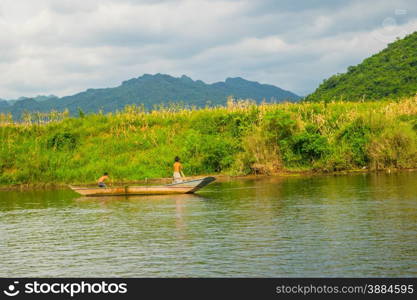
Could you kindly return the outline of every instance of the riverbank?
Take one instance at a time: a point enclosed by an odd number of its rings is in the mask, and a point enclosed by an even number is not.
[[[216,178],[216,182],[227,182],[239,180],[249,180],[271,178],[283,178],[298,177],[302,178],[311,177],[336,176],[363,174],[396,174],[406,172],[417,172],[417,169],[388,169],[376,171],[371,171],[368,169],[357,169],[353,170],[349,170],[330,172],[298,171],[300,172],[281,172],[268,175],[262,174],[257,175],[253,174],[245,175],[239,175],[209,174],[187,177],[187,180],[191,180],[203,177],[211,176]],[[27,183],[23,184],[0,185],[0,191],[25,191],[58,190],[69,189],[70,184],[62,183]],[[160,185],[172,183],[172,178],[152,178],[152,179],[118,182],[110,182],[108,186],[144,185]],[[80,184],[82,186],[95,186],[96,182],[88,182]]]
[[[396,101],[362,102],[255,104],[248,101],[230,102],[227,107],[220,107],[199,109],[170,107],[148,113],[137,107],[127,107],[122,112],[71,117],[64,113],[38,114],[27,117],[23,123],[15,123],[7,116],[0,116],[0,186],[59,186],[63,183],[79,184],[84,183],[94,183],[103,172],[108,172],[114,182],[127,183],[139,183],[149,178],[170,178],[173,159],[176,155],[181,156],[186,175],[197,176],[208,174],[227,176],[290,174],[313,174],[347,172],[359,170],[417,169],[417,97]]]

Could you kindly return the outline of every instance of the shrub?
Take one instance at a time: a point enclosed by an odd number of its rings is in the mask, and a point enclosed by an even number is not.
[[[393,167],[394,168],[404,168],[417,167],[417,137],[416,133],[409,124],[402,123],[401,126],[391,127],[387,128],[381,135],[373,138],[367,148],[367,152],[370,159],[372,169],[380,169]]]
[[[216,136],[208,136],[204,138],[204,143],[202,149],[204,153],[204,158],[202,162],[206,170],[210,171],[219,172],[228,169],[232,164],[234,159],[234,155],[236,151],[236,148],[232,140],[226,139],[222,137]]]
[[[68,132],[65,132],[61,133],[57,133],[47,140],[47,147],[48,149],[57,150],[62,150],[66,149],[69,150],[73,150],[76,148],[77,144],[77,137],[74,135]]]
[[[296,154],[300,155],[302,159],[306,162],[311,162],[321,158],[330,152],[330,147],[326,137],[316,133],[303,132],[303,133],[295,136],[293,140],[292,149]]]
[[[371,135],[371,129],[370,125],[366,123],[362,117],[355,119],[352,123],[345,126],[340,133],[338,137],[338,142],[342,142],[345,143],[349,146],[349,150],[351,154],[351,159],[353,164],[357,166],[366,166],[369,162],[369,158],[366,149],[367,144]]]
[[[197,109],[167,110],[148,112],[140,110],[128,110],[113,114],[87,114],[81,118],[56,118],[46,123],[0,123],[0,183],[45,182],[94,182],[103,171],[109,171],[115,180],[135,180],[147,178],[167,177],[171,175],[173,157],[178,154],[183,162],[186,175],[206,174],[216,172],[240,174],[258,173],[271,174],[280,170],[297,169],[323,171],[339,171],[370,165],[373,169],[392,168],[416,168],[417,96],[396,102],[388,101],[357,103],[330,103],[326,106],[322,103],[292,103],[223,107]]]
[[[266,114],[264,118],[265,126],[266,133],[269,138],[273,140],[277,143],[282,140],[290,138],[297,129],[297,124],[295,120],[291,118],[291,114],[287,112],[280,110],[276,110]]]
[[[232,168],[232,173],[239,174],[247,174],[251,173],[260,174],[271,174],[279,170],[282,166],[279,150],[277,145],[268,143],[264,133],[258,126],[249,134],[244,137],[242,141],[242,151],[236,155]]]
[[[189,130],[184,138],[184,146],[181,155],[188,160],[198,162],[191,165],[193,172],[199,173],[215,172],[219,172],[228,168],[231,166],[234,160],[234,154],[239,150],[232,138],[226,136],[202,134],[194,130]]]

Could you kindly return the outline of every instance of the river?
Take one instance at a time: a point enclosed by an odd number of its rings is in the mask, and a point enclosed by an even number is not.
[[[417,276],[417,172],[388,173],[329,176],[284,177],[266,177],[239,179],[213,183],[195,195],[133,197],[81,198],[69,190],[33,191],[0,191],[0,277],[256,277],[337,277]]]

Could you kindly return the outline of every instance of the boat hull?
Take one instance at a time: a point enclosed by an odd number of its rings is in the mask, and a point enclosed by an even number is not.
[[[213,177],[207,177],[199,179],[186,181],[180,183],[157,186],[134,186],[112,187],[101,188],[99,187],[90,188],[69,186],[72,190],[84,196],[108,196],[131,195],[158,195],[181,194],[186,194],[193,193],[204,187],[216,179]]]

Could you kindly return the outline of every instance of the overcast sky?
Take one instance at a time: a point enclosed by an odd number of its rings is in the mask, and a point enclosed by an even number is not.
[[[6,99],[43,94],[68,95],[90,88],[117,86],[124,80],[140,76],[145,73],[164,73],[176,76],[185,75],[210,83],[238,76],[263,83],[273,84],[301,95],[305,95],[313,91],[322,80],[337,72],[344,72],[348,66],[357,64],[370,55],[383,49],[389,42],[417,30],[417,0],[353,0],[349,1],[327,0],[246,0],[183,0],[158,1],[110,0],[0,0],[0,98]]]

